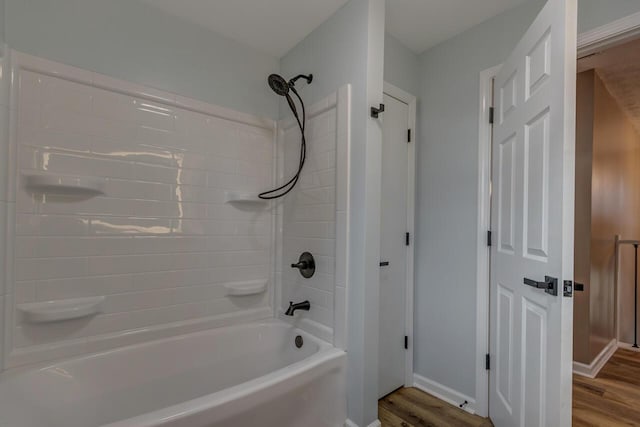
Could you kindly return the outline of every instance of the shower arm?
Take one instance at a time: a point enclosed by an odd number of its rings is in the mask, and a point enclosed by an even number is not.
[[[302,78],[306,79],[308,84],[310,84],[313,80],[313,74],[306,75],[302,74],[300,74],[289,80],[289,82],[288,82],[290,86],[294,86],[296,81]]]

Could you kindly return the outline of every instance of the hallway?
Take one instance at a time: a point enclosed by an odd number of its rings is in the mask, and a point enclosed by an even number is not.
[[[573,395],[573,427],[592,426],[602,426],[610,427],[636,425],[640,425],[640,353],[624,349],[619,349],[601,370],[595,380],[574,374]]]

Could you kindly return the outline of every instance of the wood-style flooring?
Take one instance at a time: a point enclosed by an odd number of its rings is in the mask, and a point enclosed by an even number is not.
[[[595,380],[574,374],[573,391],[573,427],[601,427],[640,426],[640,353],[620,348],[601,370]],[[378,404],[379,418],[383,427],[412,427],[416,426],[443,427],[492,427],[491,421],[468,413],[415,388],[402,388],[381,399]]]
[[[457,427],[491,427],[492,423],[487,419],[472,415],[461,409],[440,400],[415,388],[402,388],[378,400],[379,419],[383,427],[444,427],[448,426]]]
[[[573,427],[595,426],[599,427],[640,426],[640,353],[624,349],[619,349],[601,370],[595,380],[574,374],[573,393]]]

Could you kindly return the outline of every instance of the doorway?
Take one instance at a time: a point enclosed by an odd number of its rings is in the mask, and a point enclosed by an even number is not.
[[[494,113],[493,87],[495,77],[503,66],[499,65],[480,73],[479,132],[479,148],[478,189],[479,211],[478,220],[477,299],[477,341],[476,352],[478,363],[476,369],[476,378],[477,412],[486,416],[488,412],[489,400],[489,373],[496,368],[496,354],[488,350],[489,330],[485,314],[489,305],[489,256],[492,250],[491,243],[495,246],[497,238],[495,229],[491,234],[490,217],[491,211],[489,207],[491,203],[492,191],[494,198],[499,188],[491,180],[492,147],[493,129],[491,123]],[[584,58],[630,41],[640,36],[640,13],[578,35],[578,58]],[[564,392],[563,396],[569,396],[571,392],[571,382]],[[590,392],[606,393],[603,389],[595,387]],[[581,291],[576,291],[574,296],[579,299]],[[616,303],[621,299],[621,295],[616,294]],[[577,276],[578,290],[582,284]],[[499,94],[499,88],[496,88],[496,98]],[[567,367],[571,365],[571,357],[569,359]],[[626,249],[633,251],[632,245]],[[586,381],[591,379],[582,376]],[[569,368],[569,379],[571,373]]]
[[[575,425],[631,425],[640,421],[640,397],[634,389],[640,384],[640,353],[637,347],[638,337],[636,266],[637,255],[634,246],[640,245],[640,217],[636,214],[640,208],[640,108],[640,84],[637,79],[640,74],[640,40],[631,40],[578,59],[576,142],[575,274],[573,419]]]
[[[382,397],[409,383],[412,375],[412,352],[410,348],[413,316],[413,224],[415,173],[415,97],[389,84],[384,85],[384,113],[380,115],[383,132],[382,151],[381,219],[380,274],[379,347],[379,380],[378,397]]]

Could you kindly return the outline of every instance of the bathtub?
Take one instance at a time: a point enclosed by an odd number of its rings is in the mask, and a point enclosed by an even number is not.
[[[9,371],[0,376],[0,427],[136,427],[169,426],[191,427],[298,426],[302,427],[343,426],[346,418],[345,353],[281,321],[270,320],[262,322],[204,331],[140,344],[67,360],[45,366]],[[296,345],[296,336],[302,337],[303,344],[299,349]]]

